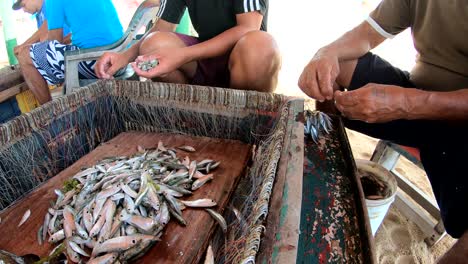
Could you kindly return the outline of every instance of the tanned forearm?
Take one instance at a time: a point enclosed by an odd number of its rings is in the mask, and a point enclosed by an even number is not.
[[[50,40],[56,40],[61,43],[63,43],[63,28],[59,28],[57,29],[49,30],[47,39]]]
[[[406,99],[407,119],[419,119],[442,120],[468,120],[468,88],[449,92],[439,92],[425,91],[417,89],[405,89],[407,93]]]
[[[63,40],[63,44],[67,44],[67,45],[72,43],[72,39],[70,38],[72,38],[72,34],[71,33],[67,34],[66,36],[64,36]]]
[[[228,51],[232,49],[242,36],[252,30],[251,28],[243,26],[236,26],[231,28],[217,36],[211,39],[196,45],[185,48],[187,52],[188,61],[194,61],[202,59],[215,57],[220,56],[224,54]]]
[[[185,48],[188,59],[188,61],[193,61],[208,58],[216,57],[222,55],[231,50],[240,39],[247,33],[251,31],[259,30],[260,28],[263,17],[260,13],[256,12],[252,12],[248,13],[242,14],[236,16],[237,21],[237,25],[210,39],[199,44],[195,45]]]
[[[140,40],[134,44],[128,49],[122,53],[127,58],[129,62],[134,61],[139,54],[139,49],[141,45],[141,44],[148,35],[155,32],[159,31],[164,32],[174,32],[176,28],[177,25],[166,21],[158,18],[156,22],[150,30],[148,30]]]
[[[325,56],[329,55],[338,57],[339,61],[343,61],[357,59],[359,58],[375,47],[377,46],[385,40],[385,38],[379,34],[376,30],[372,28],[368,22],[364,21],[358,26],[346,33],[338,39],[330,44],[320,49],[315,56]]]

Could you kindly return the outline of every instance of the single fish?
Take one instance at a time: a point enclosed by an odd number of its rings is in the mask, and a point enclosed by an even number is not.
[[[47,237],[47,233],[50,220],[51,219],[51,215],[47,212],[44,218],[44,220],[42,230],[42,241],[45,241]]]
[[[88,239],[89,237],[88,233],[82,226],[75,222],[76,233],[82,238],[84,239]]]
[[[180,200],[180,202],[187,206],[192,207],[212,207],[217,205],[217,204],[214,200],[210,199],[197,199],[199,200],[190,201],[186,201]]]
[[[93,216],[91,212],[91,207],[92,203],[89,203],[84,209],[82,213],[83,214],[82,216],[85,227],[88,232],[90,232],[93,226],[94,225]]]
[[[79,263],[81,259],[80,258],[79,254],[75,251],[72,248],[69,243],[65,243],[66,247],[66,250],[68,258],[74,263]]]
[[[126,184],[123,184],[121,188],[124,192],[126,194],[133,198],[136,198],[138,194],[131,188]]]
[[[144,217],[142,216],[128,214],[125,210],[123,212],[122,210],[120,217],[121,221],[125,222],[134,226],[146,232],[151,232],[155,226],[156,224],[153,218]]]
[[[61,241],[65,238],[65,233],[63,229],[60,230],[50,236],[48,242],[51,243],[57,243]]]
[[[164,146],[163,142],[161,141],[159,141],[158,144],[157,149],[163,152],[166,152],[167,150]]]
[[[74,242],[72,241],[68,241],[68,243],[72,250],[77,253],[83,256],[88,257],[89,257],[89,254],[86,252],[81,248]]]
[[[213,179],[213,174],[209,174],[205,176],[196,180],[192,185],[192,186],[191,190],[194,191],[198,189],[204,185],[207,182]]]
[[[156,237],[149,235],[133,235],[129,236],[122,236],[110,239],[106,241],[101,244],[96,245],[93,250],[91,256],[94,257],[101,253],[112,252],[119,252],[130,249],[143,241],[149,240],[152,241],[156,241],[157,239]]]
[[[28,209],[24,214],[20,222],[19,221],[18,227],[19,227],[27,221],[31,214],[31,211]]]
[[[73,209],[69,206],[67,205],[64,210],[64,215],[63,213],[64,219],[63,225],[65,233],[65,237],[68,238],[73,236],[73,232],[76,230],[74,212],[73,214]]]
[[[109,253],[99,257],[90,259],[87,263],[90,264],[110,264],[115,263],[119,254],[120,253],[114,252],[113,253]]]
[[[186,145],[184,146],[177,147],[180,149],[188,152],[194,152],[196,151],[194,147]]]
[[[179,205],[178,204],[177,200],[169,194],[167,192],[163,192],[163,194],[165,198],[168,202],[169,208],[172,208],[178,215],[182,215],[182,213]]]
[[[42,237],[43,230],[43,226],[41,226],[37,232],[37,240],[39,245],[42,245],[44,240]]]
[[[211,243],[210,243],[207,250],[205,259],[204,264],[214,264],[214,256]]]
[[[186,226],[187,224],[187,223],[184,218],[183,218],[181,214],[177,213],[173,208],[169,206],[168,209],[170,214],[175,217],[175,218],[181,225]]]
[[[222,229],[225,234],[227,231],[227,224],[223,216],[215,211],[211,209],[205,208],[206,211],[218,222]]]
[[[194,175],[196,170],[197,170],[197,164],[195,160],[191,161],[191,162],[189,166],[189,179],[192,179],[193,175]]]

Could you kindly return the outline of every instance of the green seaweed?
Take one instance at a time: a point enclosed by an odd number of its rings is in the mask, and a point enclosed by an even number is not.
[[[75,189],[78,189],[79,187],[80,182],[76,179],[72,179],[64,182],[64,185],[63,190],[65,193]]]

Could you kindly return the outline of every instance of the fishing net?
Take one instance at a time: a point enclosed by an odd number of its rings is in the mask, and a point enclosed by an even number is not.
[[[269,207],[269,202],[287,128],[290,109],[290,98],[281,95],[207,87],[145,82],[117,81],[101,81],[80,89],[75,93],[60,98],[0,126],[0,209],[6,207],[45,181],[69,166],[101,144],[126,131],[165,132],[186,135],[238,140],[254,146],[252,162],[241,181],[224,213],[230,227],[227,235],[216,234],[213,244],[217,257],[217,263],[254,263],[259,247]]]

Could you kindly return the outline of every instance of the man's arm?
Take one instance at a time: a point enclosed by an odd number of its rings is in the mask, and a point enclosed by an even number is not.
[[[96,64],[95,69],[96,75],[100,78],[109,79],[113,78],[113,76],[117,71],[125,66],[132,61],[134,61],[139,54],[139,50],[142,42],[148,35],[154,32],[159,31],[171,32],[175,31],[177,25],[166,21],[161,19],[158,19],[151,29],[136,43],[129,48],[125,51],[121,53],[109,52],[104,53],[98,60]]]
[[[449,92],[435,92],[412,89],[407,92],[407,119],[421,119],[444,120],[468,120],[468,88]]]
[[[56,28],[58,29],[53,29],[48,31],[48,35],[47,39],[50,40],[56,40],[60,42],[61,43],[63,43],[63,28]]]
[[[377,46],[383,42],[386,38],[379,34],[366,20],[359,25],[336,40],[330,44],[322,48],[318,51],[314,57],[331,56],[336,57],[340,61],[352,60],[357,59],[364,55],[369,51]]]
[[[151,78],[163,76],[173,71],[183,65],[187,63],[205,58],[215,57],[223,54],[232,49],[235,45],[246,33],[260,29],[263,15],[255,11],[236,15],[237,19],[237,25],[206,41],[195,45],[171,50],[160,51],[155,53],[138,57],[132,65],[136,73],[140,76],[147,78]],[[143,71],[136,66],[140,61],[147,61],[153,59],[157,59],[159,62],[158,66],[148,71]]]
[[[298,85],[307,95],[320,101],[329,100],[333,99],[333,87],[340,72],[340,67],[339,63],[350,60],[355,60],[362,56],[385,40],[385,38],[378,32],[366,21],[365,21],[330,44],[320,49],[305,68],[299,79]]]
[[[71,40],[72,34],[71,33],[67,34],[64,38],[63,36],[63,41],[62,43],[67,45],[71,44],[72,38]]]
[[[264,16],[258,12],[247,12],[249,13],[238,14],[236,15],[237,25],[227,30],[213,38],[198,44],[184,48],[187,56],[187,62],[192,61],[219,56],[232,49],[239,40],[247,33],[251,31],[259,30]]]
[[[468,88],[449,92],[440,92],[426,91],[414,88],[405,88],[397,86],[369,83],[361,88],[347,92],[335,91],[335,104],[338,109],[346,118],[360,120],[370,123],[379,123],[402,119],[413,120],[417,119],[436,120],[468,120]]]

